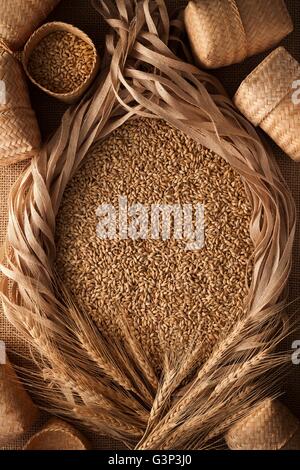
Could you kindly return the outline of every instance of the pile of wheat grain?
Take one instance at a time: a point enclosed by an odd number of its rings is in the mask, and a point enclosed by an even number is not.
[[[94,64],[95,54],[93,47],[77,36],[69,32],[63,31],[56,31],[44,37],[33,50],[29,58],[28,65],[28,72],[35,81],[46,89],[54,93],[68,93],[76,90],[84,83],[91,73]]]
[[[202,343],[203,360],[207,358],[217,341],[245,311],[246,282],[251,276],[249,262],[253,248],[249,234],[251,211],[242,180],[222,158],[202,147],[179,131],[172,128],[163,121],[140,119],[125,124],[104,141],[93,148],[84,166],[78,171],[66,190],[57,221],[57,269],[63,281],[70,290],[79,307],[88,312],[102,330],[112,336],[121,334],[118,319],[125,311],[131,327],[156,367],[160,367],[165,350],[168,349],[179,355],[189,347],[197,334],[197,344]],[[102,240],[97,237],[96,230],[98,220],[96,213],[97,207],[104,203],[110,203],[117,207],[119,195],[126,195],[129,203],[156,204],[190,204],[203,203],[205,208],[205,245],[201,250],[187,251],[183,240],[122,240]]]

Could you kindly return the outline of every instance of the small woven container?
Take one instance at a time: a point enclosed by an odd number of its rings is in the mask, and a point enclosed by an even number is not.
[[[253,410],[251,414],[238,422],[229,430],[226,436],[226,441],[229,448],[233,450],[300,450],[300,422],[280,401],[267,399],[260,405]]]
[[[46,425],[42,430],[37,433],[28,441],[23,450],[86,450],[90,449],[90,445],[84,436],[72,426],[70,424],[59,419],[53,418]]]
[[[34,156],[40,146],[41,137],[35,114],[31,107],[28,91],[23,71],[21,65],[11,52],[2,44],[0,44],[0,80],[2,84],[2,98],[0,104],[0,165],[7,165]]]
[[[217,68],[241,62],[247,57],[257,54],[266,50],[277,44],[293,30],[293,23],[283,0],[191,0],[185,11],[185,22],[192,49],[196,59],[205,68]]]
[[[100,68],[100,60],[96,49],[90,38],[83,32],[79,29],[69,24],[61,22],[51,22],[43,25],[38,30],[34,32],[26,44],[23,54],[23,65],[26,73],[30,80],[43,91],[49,95],[67,103],[72,103],[78,100],[86,91],[94,80]],[[85,81],[77,88],[67,93],[55,93],[41,85],[33,78],[28,69],[28,64],[31,54],[37,45],[47,36],[57,31],[61,31],[70,33],[80,38],[93,48],[94,56],[93,66],[90,72],[86,77]]]
[[[283,47],[279,47],[268,56],[241,84],[234,98],[234,102],[241,112],[256,126],[260,126],[277,144],[288,155],[293,159],[299,161],[300,157],[300,106],[293,102],[293,94],[295,91],[293,84],[296,80],[300,78],[300,65]]]
[[[10,0],[1,0],[0,5],[0,16],[1,20],[0,29],[0,36],[12,50],[18,50],[23,47],[25,43],[31,34],[37,27],[48,15],[61,0],[14,0],[13,2]]]
[[[0,445],[5,444],[19,437],[31,427],[37,419],[39,413],[37,408],[33,403],[31,399],[19,381],[11,364],[7,362],[6,364],[0,366]]]

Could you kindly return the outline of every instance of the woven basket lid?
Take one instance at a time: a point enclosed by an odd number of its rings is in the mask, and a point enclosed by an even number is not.
[[[67,189],[58,217],[57,226],[57,263],[60,275],[71,291],[78,305],[92,316],[102,330],[110,335],[119,335],[120,329],[118,322],[121,313],[126,314],[131,328],[157,367],[161,367],[165,348],[181,355],[189,346],[193,348],[196,340],[203,345],[203,360],[207,358],[220,337],[226,332],[243,312],[246,295],[247,263],[252,252],[249,230],[251,210],[241,179],[222,158],[208,151],[162,121],[136,120],[122,126],[105,141],[96,145],[92,150],[83,168],[78,171]],[[98,220],[96,214],[97,208],[104,203],[113,205],[116,210],[116,220],[120,215],[119,195],[128,197],[128,206],[139,204],[149,207],[155,204],[190,204],[204,203],[205,212],[205,245],[203,249],[189,250],[186,246],[186,240],[177,240],[172,236],[167,240],[149,238],[141,239],[126,239],[118,232],[117,239],[99,240],[96,231]]]
[[[239,109],[255,126],[259,126],[264,119],[274,110],[287,95],[293,93],[293,82],[300,77],[300,65],[287,51],[284,47],[279,47],[270,54],[242,83],[235,95],[234,102]]]

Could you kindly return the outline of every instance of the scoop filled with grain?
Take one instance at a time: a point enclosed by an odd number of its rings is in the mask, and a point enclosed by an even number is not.
[[[26,72],[31,81],[46,93],[68,103],[74,102],[80,98],[91,84],[95,77],[99,69],[100,61],[95,46],[88,36],[77,28],[69,24],[58,22],[54,22],[45,24],[34,33],[26,44],[23,55],[23,64]]]

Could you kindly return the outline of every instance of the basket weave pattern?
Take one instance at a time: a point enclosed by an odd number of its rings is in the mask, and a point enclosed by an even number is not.
[[[200,62],[208,68],[214,68],[217,64],[221,64],[225,65],[242,61],[247,56],[247,49],[245,32],[236,4],[231,0],[205,0],[202,2],[190,2],[185,12],[185,21],[192,48],[196,57],[200,58]],[[224,43],[229,46],[225,48],[219,46]],[[203,42],[206,37],[207,41]],[[223,21],[224,17],[227,20]],[[213,43],[210,39],[213,38]]]
[[[62,101],[70,104],[78,100],[87,90],[96,77],[100,67],[100,59],[95,46],[89,37],[84,32],[70,24],[59,22],[51,22],[43,25],[34,32],[26,44],[22,56],[22,60],[25,72],[30,80],[43,91],[49,95]],[[90,73],[86,76],[86,80],[76,89],[68,93],[55,93],[46,88],[36,81],[31,75],[28,69],[28,63],[31,54],[36,46],[47,36],[58,31],[62,31],[70,33],[78,37],[92,47],[94,52],[94,56],[93,65]]]
[[[0,51],[0,79],[5,83],[6,93],[6,99],[4,104],[0,105],[0,165],[4,165],[27,158],[33,155],[40,145],[40,134],[35,114],[31,107],[27,87],[22,70],[21,66],[12,54],[2,48]]]
[[[265,450],[300,449],[300,423],[296,417],[292,415],[288,409],[277,400],[273,401],[268,399],[256,408],[251,414],[234,425],[226,435],[226,441],[229,447],[233,450]]]
[[[283,47],[279,47],[268,56],[243,82],[240,86],[235,96],[234,101],[239,110],[256,126],[260,126],[292,159],[299,160],[300,156],[300,119],[299,106],[293,103],[292,96],[294,91],[292,87],[293,82],[300,78],[300,65]]]
[[[246,57],[254,55],[272,47],[293,30],[293,24],[283,0],[191,0],[185,11],[185,22],[193,51],[196,58],[203,67],[214,68],[225,66],[243,61]]]
[[[167,46],[169,35],[169,17],[163,1],[132,1],[117,2],[93,2],[114,30],[107,38],[107,52],[111,56],[110,67],[105,71],[93,95],[65,114],[61,127],[31,164],[11,191],[8,236],[6,243],[6,265],[1,265],[3,280],[1,292],[5,314],[11,323],[16,326],[20,335],[24,334],[38,353],[43,380],[40,390],[49,410],[59,409],[60,414],[76,420],[97,431],[116,437],[131,448],[146,449],[202,449],[229,429],[235,418],[267,394],[265,372],[273,367],[278,377],[278,367],[284,359],[272,356],[271,352],[287,333],[281,313],[284,305],[282,294],[290,271],[292,247],[295,228],[295,210],[293,200],[282,180],[274,160],[259,140],[255,132],[221,95],[221,87],[218,82],[192,65],[176,60]],[[55,217],[58,212],[65,188],[96,140],[103,139],[128,120],[145,114],[150,117],[165,119],[169,125],[181,130],[196,141],[221,156],[244,177],[253,205],[253,215],[250,228],[255,248],[253,276],[248,313],[219,344],[203,366],[198,363],[198,350],[188,363],[181,357],[174,363],[172,356],[166,359],[160,385],[143,352],[143,346],[137,342],[124,321],[123,326],[129,340],[118,345],[115,340],[108,343],[100,330],[92,328],[85,312],[76,309],[67,292],[62,300],[54,298],[55,284],[52,261],[55,257]],[[206,82],[211,86],[211,95],[207,93]],[[73,345],[62,350],[61,344]],[[75,353],[81,361],[74,361]],[[149,65],[155,70],[149,74]]]
[[[12,440],[21,435],[29,429],[37,419],[39,413],[38,410],[21,384],[18,380],[13,368],[10,363],[0,366],[0,425],[1,433],[0,445],[4,444],[10,440]]]
[[[48,15],[59,2],[61,0],[14,0],[14,3],[10,0],[1,0],[0,5],[0,16],[1,20],[0,29],[0,36],[13,50],[17,50],[21,48],[34,30]]]

